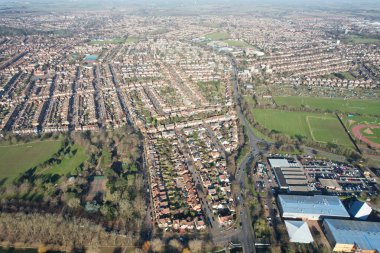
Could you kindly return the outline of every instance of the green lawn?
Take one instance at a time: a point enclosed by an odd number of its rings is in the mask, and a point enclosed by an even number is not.
[[[81,165],[81,163],[85,162],[88,158],[86,151],[84,148],[78,145],[74,145],[70,148],[73,150],[76,150],[75,155],[71,156],[72,157],[67,156],[63,159],[61,163],[53,165],[47,169],[42,170],[37,172],[39,173],[37,174],[52,174],[65,175],[71,172]]]
[[[109,39],[101,40],[97,39],[93,40],[90,41],[90,44],[97,45],[115,44],[121,44],[125,42],[126,40],[123,38],[115,38],[113,39]]]
[[[380,117],[360,116],[356,116],[356,115],[348,117],[346,115],[342,117],[342,121],[343,121],[347,128],[351,130],[354,126],[361,124],[376,125],[380,125]],[[365,128],[364,127],[361,131],[362,134],[367,137],[372,141],[378,143],[380,143],[380,129],[377,128],[373,128],[368,132],[372,132],[372,134],[367,132],[369,130]]]
[[[198,82],[197,85],[202,94],[209,102],[214,103],[220,103],[224,102],[225,92],[225,85],[224,85],[219,81],[210,81],[206,82]]]
[[[228,46],[237,47],[247,47],[250,45],[244,41],[236,40],[225,40],[224,42],[228,44]]]
[[[139,40],[139,38],[134,36],[130,36],[126,39],[126,43],[130,44],[137,43]]]
[[[321,116],[306,116],[306,119],[309,125],[309,128],[313,139],[318,142],[326,143],[330,142],[335,144],[344,146],[353,147],[352,143],[343,129],[340,123],[335,116],[330,115],[326,118],[325,115]]]
[[[345,116],[341,117],[343,121],[347,128],[351,128],[356,125],[361,124],[371,124],[373,125],[380,124],[380,118],[378,117],[364,116],[360,116],[354,115],[350,116],[344,115]]]
[[[55,140],[53,141],[41,141],[33,143],[34,142],[19,145],[3,146],[0,147],[0,179],[7,179],[7,182],[9,182],[16,178],[23,172],[45,161],[50,158],[53,154],[57,152],[61,146],[61,140]]]
[[[376,143],[379,143],[380,145],[380,129],[378,128],[371,128],[370,130],[372,133],[365,132],[369,130],[370,129],[363,129],[361,130],[361,134],[362,134],[370,140]]]
[[[345,133],[337,118],[333,114],[323,113],[292,112],[273,109],[253,109],[253,114],[255,119],[266,128],[272,130],[291,136],[301,136],[313,139],[316,141],[325,143],[330,142],[345,146],[352,147],[352,143],[350,142],[349,138]]]
[[[228,33],[224,32],[213,32],[215,33],[211,33],[206,35],[205,36],[206,39],[217,40],[225,40],[230,38],[230,35]]]
[[[345,80],[343,79],[348,80],[353,80],[356,78],[348,71],[344,72],[342,72],[334,73],[333,75],[339,78]]]
[[[375,44],[380,43],[380,39],[379,38],[375,38],[363,36],[357,35],[350,35],[349,38],[346,39],[347,42],[351,44]]]
[[[286,97],[274,97],[274,99],[279,106],[284,105],[291,107],[308,107],[312,109],[319,109],[335,111],[339,111],[345,113],[350,113],[354,114],[357,113],[365,115],[376,115],[380,116],[380,100],[365,100],[351,99],[347,100],[338,98],[325,98],[305,97],[301,97],[290,96]]]

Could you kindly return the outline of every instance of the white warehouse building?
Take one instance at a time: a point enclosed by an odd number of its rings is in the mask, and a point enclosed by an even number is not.
[[[279,207],[281,211],[283,218],[297,219],[310,220],[320,220],[324,218],[350,218],[349,214],[340,200],[337,196],[329,196],[317,195],[313,196],[293,195],[279,195],[278,197]]]

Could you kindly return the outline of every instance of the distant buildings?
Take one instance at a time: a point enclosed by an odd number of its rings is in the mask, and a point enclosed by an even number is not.
[[[278,195],[279,207],[282,213],[283,218],[299,219],[310,220],[320,220],[323,218],[348,218],[350,217],[348,213],[340,200],[337,196],[324,196],[320,195],[312,196],[288,195]]]
[[[343,252],[380,252],[380,223],[376,222],[369,222],[346,220],[329,219],[325,219],[323,224],[327,239],[328,239],[334,251]]]

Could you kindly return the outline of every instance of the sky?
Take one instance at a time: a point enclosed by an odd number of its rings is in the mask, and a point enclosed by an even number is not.
[[[281,7],[281,6],[288,7],[316,8],[351,9],[374,9],[380,12],[380,0],[0,0],[0,8],[8,7],[25,7],[29,8],[33,6],[37,8],[45,6],[58,6],[63,5],[67,7],[73,7],[90,5],[95,6],[108,6],[112,7],[133,5],[137,5],[142,8],[154,6],[169,7],[201,6],[204,5],[225,5],[237,7],[241,4],[245,6],[249,5],[256,6],[254,5]]]

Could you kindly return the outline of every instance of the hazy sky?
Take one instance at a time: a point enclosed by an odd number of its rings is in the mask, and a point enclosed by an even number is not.
[[[138,5],[143,8],[145,6],[149,7],[156,5],[164,7],[185,6],[191,5],[192,6],[210,4],[214,5],[217,4],[239,7],[239,5],[269,5],[277,7],[296,7],[329,8],[340,9],[338,8],[347,9],[374,9],[380,12],[380,0],[0,0],[0,7],[17,7],[24,6],[22,7],[41,6],[55,6],[62,5],[69,7],[92,5],[96,5],[113,7],[120,6],[126,6],[131,4]]]

